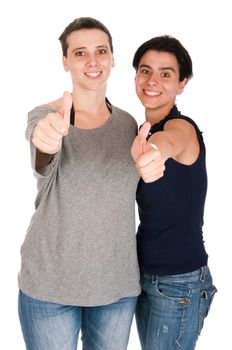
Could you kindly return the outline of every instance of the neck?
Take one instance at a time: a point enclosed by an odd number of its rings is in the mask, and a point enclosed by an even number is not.
[[[88,93],[84,92],[80,90],[76,91],[74,89],[72,95],[73,99],[73,103],[75,114],[75,126],[81,128],[86,129],[90,129],[94,128],[99,127],[105,123],[109,117],[110,113],[106,104],[105,99],[105,91],[88,91]]]
[[[169,114],[170,111],[173,107],[175,103],[174,103],[163,106],[159,106],[158,108],[145,108],[146,121],[150,122],[151,124],[152,125],[153,125],[159,122],[165,117]]]
[[[74,108],[75,111],[88,113],[92,114],[96,113],[97,115],[99,110],[100,111],[105,108],[106,104],[105,103],[105,93],[106,93],[105,89],[100,91],[87,91],[87,92],[80,89],[76,90],[77,89],[73,89],[72,96],[73,100]]]

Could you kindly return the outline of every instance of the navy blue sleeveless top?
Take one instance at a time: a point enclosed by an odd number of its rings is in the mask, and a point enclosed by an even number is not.
[[[158,131],[162,131],[166,122],[172,119],[180,118],[189,121],[194,127],[198,137],[200,148],[200,152],[197,160],[191,165],[184,165],[170,158],[165,162],[166,169],[163,177],[152,183],[145,183],[140,179],[137,190],[136,199],[138,204],[140,223],[137,234],[137,243],[139,263],[141,271],[157,275],[168,275],[185,273],[193,271],[207,264],[208,256],[205,250],[202,231],[205,199],[207,190],[207,177],[205,159],[205,147],[202,134],[193,120],[181,114],[175,105],[168,115],[158,123],[152,126],[151,133],[152,134]]]

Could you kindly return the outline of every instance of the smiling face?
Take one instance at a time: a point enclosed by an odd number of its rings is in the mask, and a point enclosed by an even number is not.
[[[135,80],[136,84],[136,92],[140,100],[148,113],[153,113],[160,119],[167,115],[175,103],[175,99],[177,95],[181,94],[187,82],[187,78],[180,82],[179,79],[179,66],[175,55],[167,52],[151,50],[147,50],[140,60]]]
[[[67,57],[63,56],[63,63],[66,71],[70,71],[74,87],[80,89],[99,90],[106,87],[107,80],[114,65],[113,55],[110,49],[109,39],[106,33],[98,29],[83,29],[74,31],[68,36],[67,41],[68,44]]]

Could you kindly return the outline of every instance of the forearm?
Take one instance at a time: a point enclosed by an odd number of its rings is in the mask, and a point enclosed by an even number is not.
[[[35,162],[36,171],[40,170],[48,165],[51,161],[54,155],[50,154],[43,153],[41,152],[37,149],[36,150],[36,164]]]
[[[154,144],[158,149],[160,152],[162,157],[165,161],[168,159],[173,157],[174,155],[174,145],[173,145],[169,136],[168,133],[164,132],[158,132],[154,134],[149,138],[148,143]]]

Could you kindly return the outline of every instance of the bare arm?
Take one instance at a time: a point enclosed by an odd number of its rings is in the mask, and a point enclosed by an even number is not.
[[[46,154],[41,152],[37,149],[36,150],[36,164],[35,166],[37,171],[43,168],[48,165],[51,161],[53,157],[53,155]]]
[[[163,131],[154,134],[149,138],[149,143],[153,143],[157,146],[165,161],[169,158],[172,158],[177,161],[184,164],[189,165],[193,163],[197,159],[199,152],[199,143],[197,137],[196,131],[192,124],[185,120],[181,119],[172,119],[165,124]]]
[[[132,146],[131,152],[136,165],[136,167],[140,175],[146,183],[155,181],[164,175],[165,163],[168,158],[172,158],[181,163],[188,165],[192,164],[197,159],[199,152],[199,145],[195,129],[190,123],[184,120],[174,119],[166,123],[164,130],[156,133],[150,137],[148,143],[146,140],[151,125],[147,122],[143,125]],[[151,144],[154,144],[157,148],[152,147]]]

